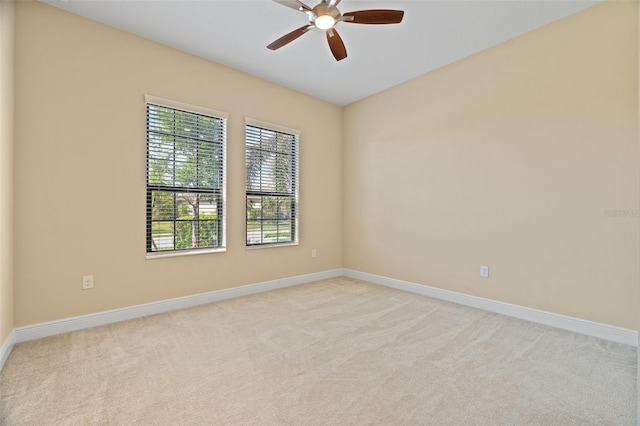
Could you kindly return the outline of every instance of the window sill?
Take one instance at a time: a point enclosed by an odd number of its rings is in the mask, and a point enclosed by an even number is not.
[[[244,247],[248,250],[256,250],[269,248],[284,247],[299,246],[299,242],[291,242],[291,243],[269,244],[246,246]]]
[[[189,256],[194,255],[215,253],[226,252],[226,248],[217,248],[213,249],[209,249],[189,250],[173,252],[162,252],[146,253],[146,259],[155,259],[173,257]]]

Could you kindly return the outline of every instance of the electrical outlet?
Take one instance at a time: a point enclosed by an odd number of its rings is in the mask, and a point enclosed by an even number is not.
[[[480,268],[480,276],[484,278],[489,278],[489,267],[484,265],[481,265]]]
[[[82,279],[82,290],[91,289],[94,287],[93,275],[89,275],[87,276],[83,276]]]
[[[311,253],[311,257],[314,258],[316,258],[317,257],[317,253],[316,249],[312,249]]]

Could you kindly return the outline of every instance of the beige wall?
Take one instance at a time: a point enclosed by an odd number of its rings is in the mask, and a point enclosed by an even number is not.
[[[14,328],[13,283],[13,150],[14,128],[14,25],[15,10],[13,2],[1,0],[0,5],[0,347]]]
[[[16,12],[16,60],[15,235],[15,324],[19,326],[159,300],[341,267],[342,193],[341,108],[230,69],[62,11],[38,2],[19,3]],[[228,124],[227,253],[145,260],[145,93],[231,113]],[[300,246],[246,251],[244,243],[244,116],[301,130]],[[81,276],[93,273],[96,287],[88,291],[81,290]],[[317,248],[318,258],[311,259],[311,248]]]
[[[24,325],[284,277],[345,267],[630,328],[638,326],[638,219],[633,217],[606,217],[605,210],[638,209],[638,70],[636,2],[608,2],[342,109],[270,83],[32,1],[17,6],[15,193],[15,326]],[[144,220],[145,93],[229,112],[228,145],[228,252],[148,261],[144,258]],[[301,246],[247,251],[244,246],[243,120],[245,116],[301,129]],[[95,275],[95,290],[80,291],[82,274]],[[491,279],[478,278],[479,264],[491,266]],[[309,257],[312,247],[319,251],[316,260]],[[2,304],[3,319],[12,311]]]
[[[636,329],[638,306],[638,218],[634,216],[638,208],[638,19],[636,2],[607,2],[346,107],[344,115],[344,267],[618,326]],[[605,210],[632,210],[627,217],[606,217]],[[479,265],[490,265],[491,278],[479,278]]]

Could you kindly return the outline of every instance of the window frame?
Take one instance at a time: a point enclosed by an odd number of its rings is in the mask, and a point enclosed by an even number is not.
[[[145,120],[146,124],[145,137],[146,141],[145,200],[145,237],[146,258],[150,259],[220,252],[226,252],[226,212],[227,196],[226,192],[227,186],[227,129],[228,113],[150,95],[145,95]],[[220,176],[221,181],[221,188],[211,188],[211,192],[195,191],[188,187],[172,187],[170,191],[176,193],[185,192],[215,194],[222,199],[218,204],[216,222],[221,230],[218,237],[219,245],[215,246],[179,249],[151,251],[152,238],[151,193],[157,185],[149,185],[149,122],[148,109],[150,105],[177,110],[192,114],[201,115],[222,121],[222,141],[221,145],[222,169]]]
[[[299,130],[247,117],[245,117],[245,146],[244,150],[245,160],[245,247],[249,250],[268,248],[292,246],[296,246],[300,244],[300,198],[299,194],[300,190],[300,137],[301,133]],[[255,191],[248,191],[247,172],[247,128],[248,126],[291,136],[293,137],[293,148],[294,152],[292,153],[294,165],[291,175],[293,189],[290,195],[292,204],[291,212],[293,217],[291,222],[293,237],[290,241],[272,242],[265,242],[254,244],[248,244],[249,221],[248,206],[247,200],[249,196],[263,196],[265,191],[257,191],[261,193],[259,194]],[[283,195],[274,193],[275,197]],[[264,238],[262,234],[265,231],[261,231],[261,238]]]

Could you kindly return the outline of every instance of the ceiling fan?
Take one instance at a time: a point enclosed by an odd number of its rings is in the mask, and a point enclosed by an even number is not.
[[[296,39],[315,27],[325,31],[329,46],[335,59],[339,61],[347,57],[346,48],[340,36],[334,27],[337,23],[342,22],[362,24],[390,24],[401,23],[405,11],[397,10],[365,10],[349,12],[342,14],[337,7],[341,0],[322,0],[319,4],[312,8],[297,0],[274,0],[275,2],[308,14],[309,23],[283,36],[267,46],[268,49],[277,50]]]

